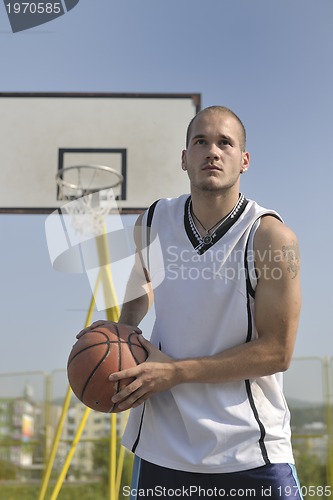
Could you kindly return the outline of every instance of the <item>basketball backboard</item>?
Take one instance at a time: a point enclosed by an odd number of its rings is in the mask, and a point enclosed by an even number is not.
[[[0,213],[27,212],[49,213],[64,204],[60,198],[56,178],[57,172],[66,167],[89,164],[100,164],[115,169],[123,176],[124,182],[115,189],[119,205],[125,212],[140,211],[159,198],[176,196],[189,191],[187,176],[180,169],[180,156],[185,144],[185,134],[188,123],[200,108],[200,94],[124,94],[42,93],[0,93],[0,164]]]

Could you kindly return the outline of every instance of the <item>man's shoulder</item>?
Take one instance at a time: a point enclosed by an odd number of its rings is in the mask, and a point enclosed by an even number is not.
[[[190,196],[189,194],[185,194],[174,198],[163,198],[155,200],[144,212],[139,215],[136,222],[136,227],[140,228],[152,225],[152,220],[158,218],[162,217],[162,221],[166,217],[169,212],[173,216],[180,211],[183,213],[187,200],[189,200]]]
[[[255,200],[248,200],[248,204],[249,216],[253,217],[254,220],[258,220],[260,221],[256,229],[254,239],[254,250],[259,249],[264,249],[281,248],[281,246],[290,244],[290,242],[295,242],[297,245],[297,238],[294,232],[283,220],[279,213],[272,209],[266,208],[260,205]]]
[[[247,203],[246,207],[245,212],[248,217],[252,217],[256,219],[266,216],[271,216],[276,218],[282,221],[283,220],[281,216],[276,210],[269,208],[263,206],[254,200],[247,198]]]
[[[188,194],[183,194],[178,197],[170,198],[162,198],[157,200],[153,202],[147,210],[147,214],[150,210],[155,212],[156,210],[166,212],[164,211],[173,210],[184,209],[186,202],[189,199],[190,195]]]
[[[293,241],[296,243],[297,239],[296,235],[293,230],[284,223],[279,219],[273,215],[268,213],[266,216],[261,217],[260,224],[256,232],[254,240],[254,248],[267,248],[271,247],[272,248],[281,247],[281,245],[286,245]]]
[[[183,205],[190,196],[190,194],[186,193],[188,194],[183,194],[177,197],[168,197],[159,199],[154,202],[161,206],[161,205],[170,206],[179,205]]]

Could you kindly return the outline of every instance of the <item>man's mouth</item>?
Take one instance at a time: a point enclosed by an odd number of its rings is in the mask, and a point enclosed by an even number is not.
[[[202,170],[207,171],[213,171],[213,170],[217,171],[221,171],[222,169],[218,165],[212,164],[206,164],[202,169]]]

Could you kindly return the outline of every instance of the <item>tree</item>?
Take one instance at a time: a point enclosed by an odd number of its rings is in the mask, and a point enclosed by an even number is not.
[[[96,473],[100,475],[102,484],[105,491],[107,491],[109,480],[109,470],[110,442],[109,438],[102,438],[94,443],[93,454],[93,459],[94,469]],[[132,456],[126,452],[125,455],[123,468],[122,473],[121,487],[128,484],[131,473],[132,467]],[[120,438],[117,441],[117,458],[119,455],[121,445],[120,442]]]
[[[17,475],[17,467],[13,464],[9,462],[2,460],[0,460],[0,480],[11,480],[16,479]]]

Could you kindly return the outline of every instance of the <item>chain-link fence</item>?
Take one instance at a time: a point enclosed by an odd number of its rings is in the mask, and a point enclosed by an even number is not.
[[[76,493],[81,500],[90,499],[121,498],[122,485],[129,484],[132,464],[132,457],[120,445],[119,441],[126,422],[127,414],[110,415],[89,410],[68,391],[66,370],[56,370],[51,373],[38,372],[0,373],[0,488],[3,493],[9,487],[10,494],[1,493],[1,499],[45,499],[67,498],[64,492],[70,488],[70,499],[76,498],[73,492],[75,487],[77,492],[84,486],[82,493]],[[333,358],[295,358],[285,376],[285,394],[291,413],[293,444],[297,466],[305,498],[321,498],[327,490],[318,488],[333,487]],[[113,478],[113,493],[110,497],[110,473]],[[20,489],[20,485],[26,489],[31,485],[31,494]]]

